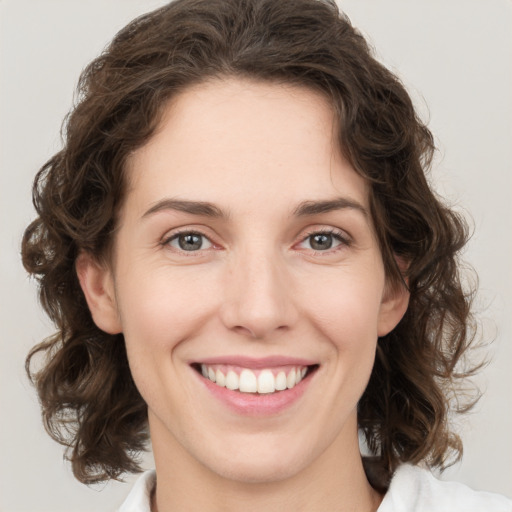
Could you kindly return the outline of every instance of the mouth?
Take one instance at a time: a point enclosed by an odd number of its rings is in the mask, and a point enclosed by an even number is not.
[[[192,363],[191,367],[205,379],[219,387],[244,394],[261,395],[279,394],[284,391],[290,390],[309,377],[318,369],[319,364],[304,365],[300,364],[255,368],[250,368],[229,364]]]

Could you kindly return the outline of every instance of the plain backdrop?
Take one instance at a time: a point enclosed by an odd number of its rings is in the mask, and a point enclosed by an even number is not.
[[[436,136],[439,150],[431,177],[441,193],[472,216],[475,232],[464,258],[477,269],[481,281],[478,303],[488,339],[494,339],[489,351],[493,361],[477,380],[486,393],[475,410],[459,427],[465,442],[464,460],[444,474],[443,478],[458,479],[478,489],[487,489],[512,496],[512,270],[512,2],[504,0],[340,0],[340,5],[376,48],[378,57],[401,77]],[[0,512],[70,512],[115,510],[131,487],[117,482],[90,489],[74,480],[58,445],[49,439],[42,427],[36,395],[24,375],[24,357],[31,346],[53,331],[37,304],[35,284],[28,279],[19,261],[19,249],[22,232],[34,215],[31,203],[31,182],[36,171],[60,146],[59,125],[72,103],[73,90],[81,70],[131,18],[165,3],[155,0],[0,0],[0,343]]]

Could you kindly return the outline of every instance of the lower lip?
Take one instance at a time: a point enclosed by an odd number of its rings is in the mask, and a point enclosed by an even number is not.
[[[230,409],[238,414],[250,416],[265,416],[278,414],[290,407],[299,400],[306,390],[309,385],[313,375],[309,375],[293,388],[268,394],[248,393],[244,393],[219,386],[199,374],[194,371],[203,384],[213,395]]]

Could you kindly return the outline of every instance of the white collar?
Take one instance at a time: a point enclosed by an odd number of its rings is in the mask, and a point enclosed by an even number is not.
[[[461,483],[441,481],[437,479],[426,469],[408,464],[402,464],[396,471],[392,478],[390,486],[377,512],[512,512],[512,500],[500,495],[492,493],[475,491]],[[156,483],[156,474],[154,469],[143,473],[136,482],[128,496],[118,512],[151,512],[151,495]]]

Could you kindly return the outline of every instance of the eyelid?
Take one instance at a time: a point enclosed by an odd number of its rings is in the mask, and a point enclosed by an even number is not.
[[[160,244],[178,254],[188,257],[199,256],[212,249],[215,249],[219,247],[212,239],[211,237],[207,235],[202,231],[198,229],[187,227],[183,227],[181,228],[177,228],[165,234],[162,238]],[[176,239],[182,234],[190,234],[200,236],[207,240],[211,245],[210,247],[203,249],[204,248],[194,251],[188,251],[171,246],[169,243]]]
[[[322,234],[331,235],[341,243],[335,247],[323,251],[312,249],[308,249],[316,254],[323,255],[332,253],[344,247],[350,247],[353,243],[352,237],[345,231],[338,228],[331,227],[323,227],[319,226],[310,228],[306,231],[294,245],[295,246],[303,243],[312,236]],[[196,251],[188,251],[172,247],[173,251],[186,256],[198,256],[208,250],[221,248],[210,236],[205,234],[202,230],[186,226],[181,228],[177,228],[164,235],[160,243],[163,246],[171,247],[169,243],[183,234],[192,234],[200,236],[207,240],[212,246],[205,249],[202,248]]]
[[[302,235],[298,243],[298,244],[302,244],[311,237],[318,234],[331,235],[341,243],[337,246],[323,251],[312,249],[308,249],[316,254],[323,255],[331,254],[345,247],[349,247],[352,245],[353,241],[352,237],[345,231],[338,228],[330,227],[316,227],[314,228],[310,228],[306,233]]]

